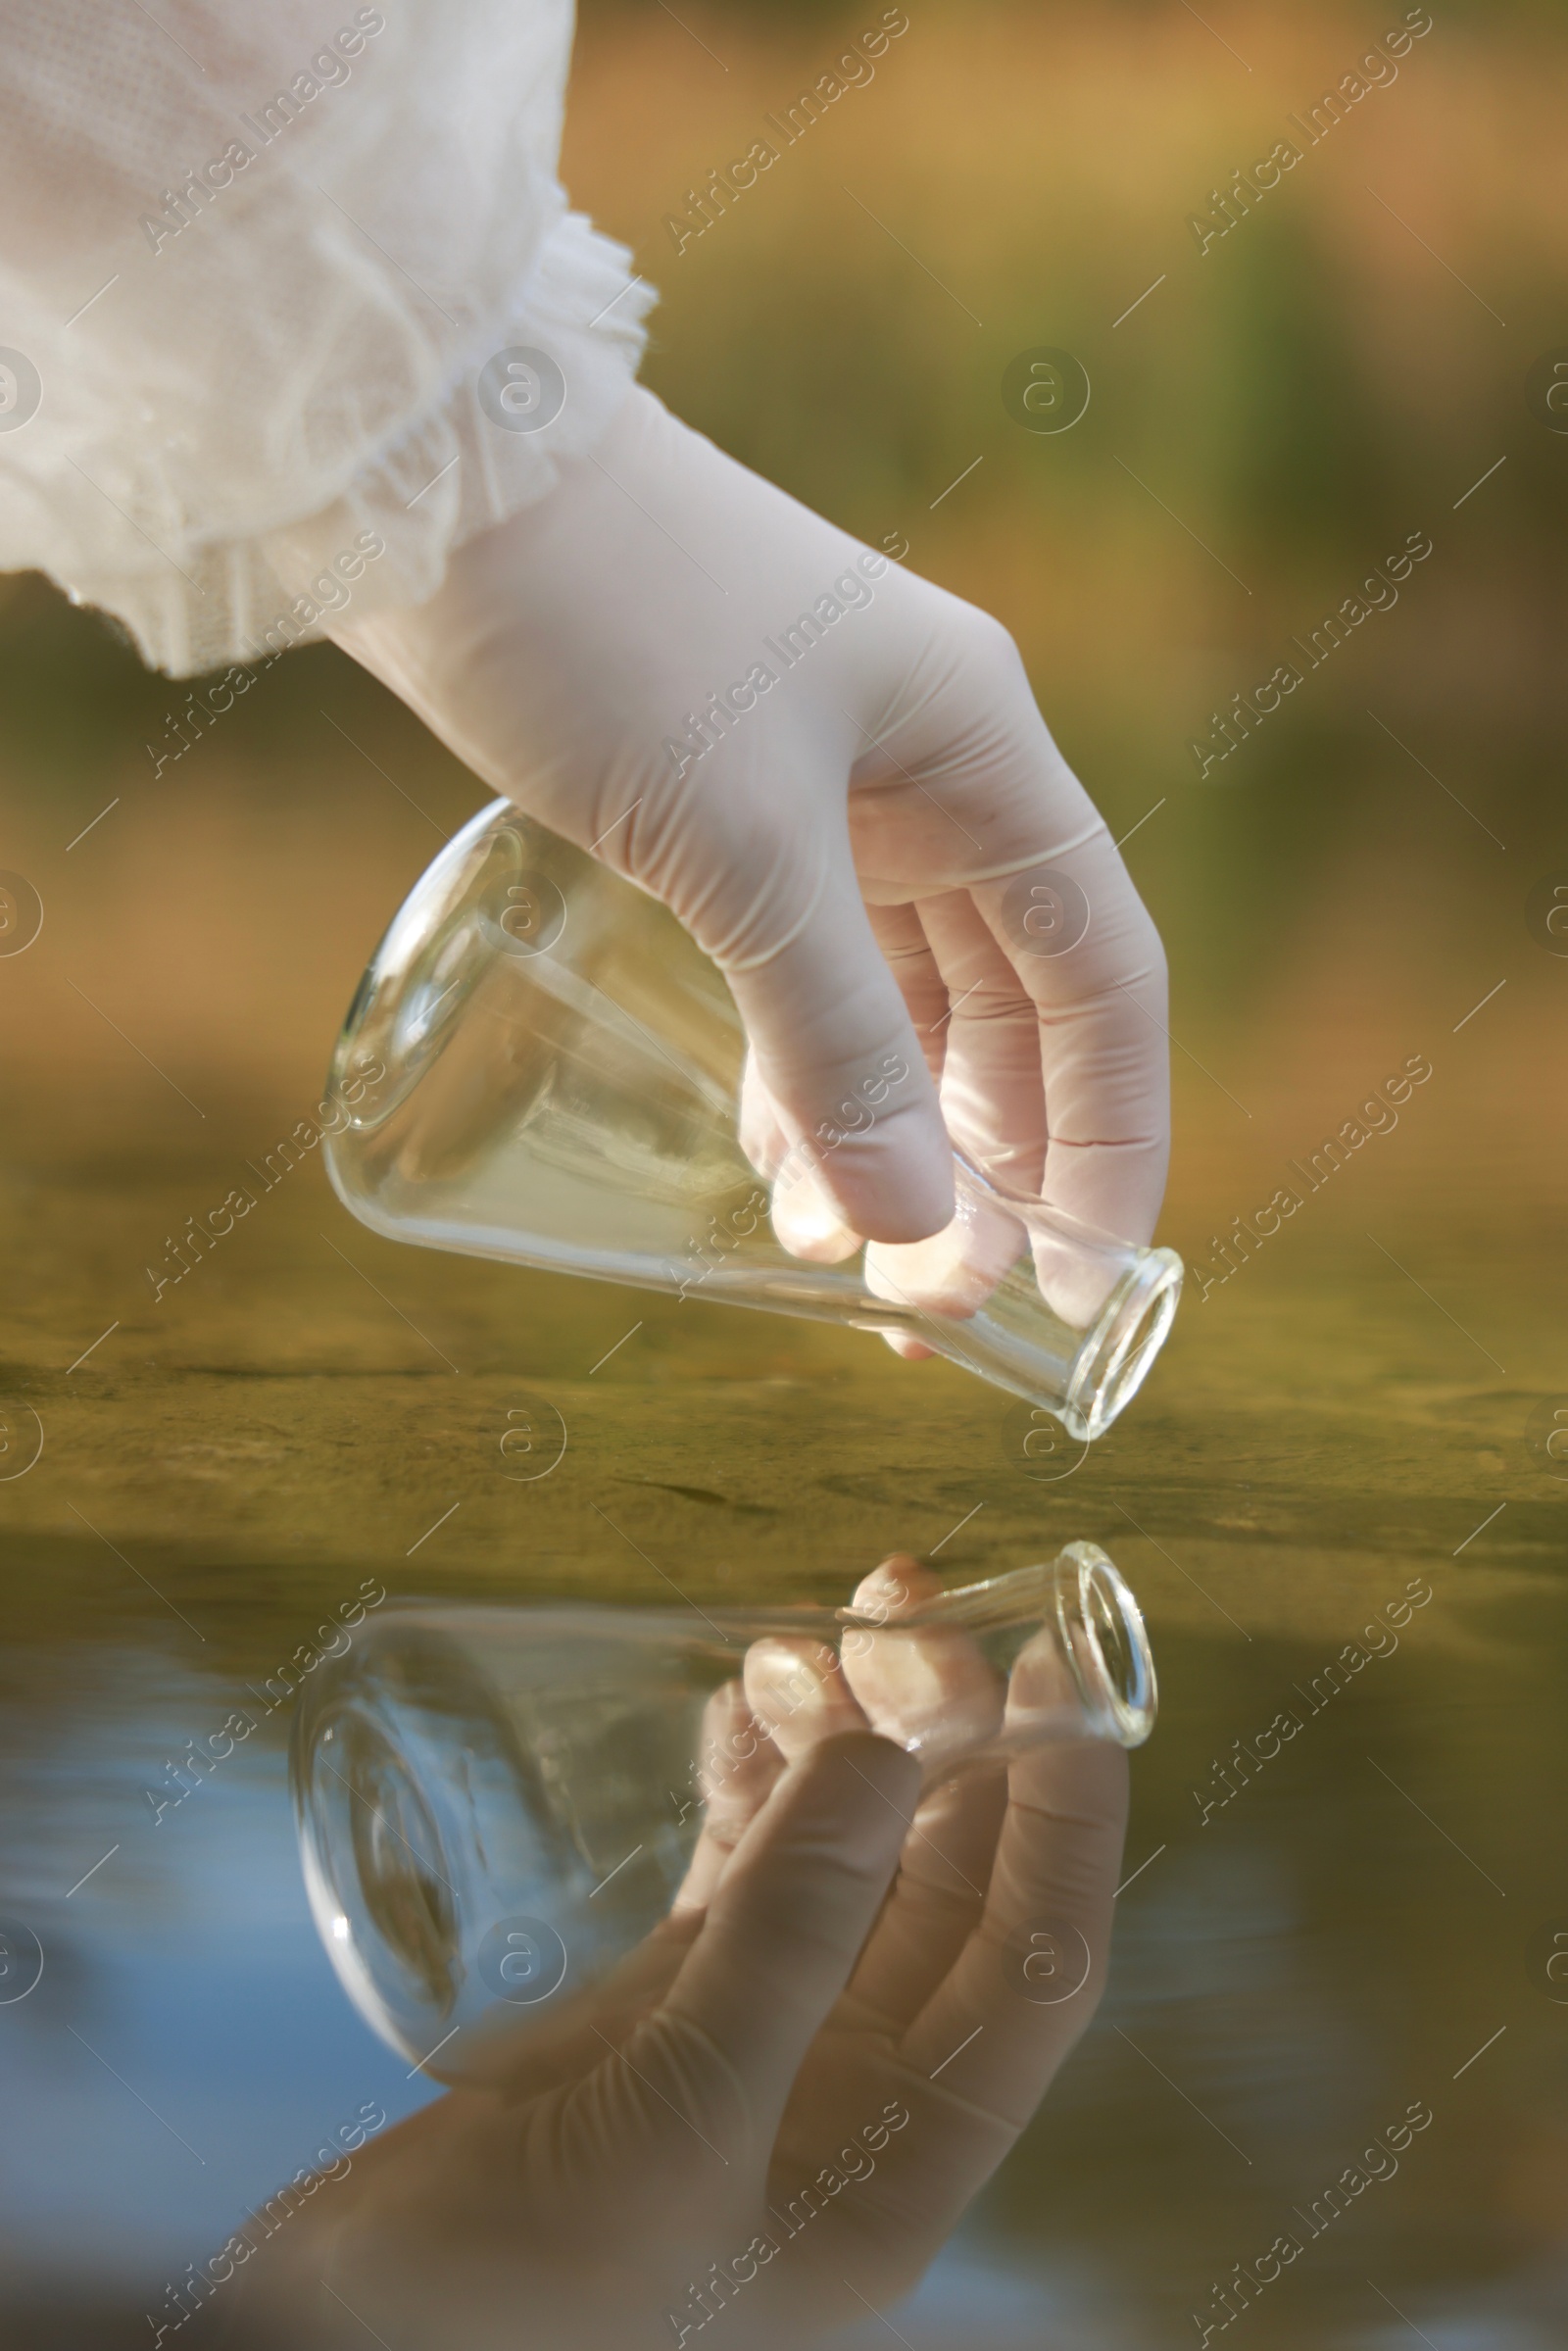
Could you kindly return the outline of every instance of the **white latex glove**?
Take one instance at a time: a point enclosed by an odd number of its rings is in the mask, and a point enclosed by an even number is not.
[[[791,1145],[817,1171],[774,1220],[798,1254],[843,1256],[860,1236],[895,1244],[935,1235],[953,1214],[952,1165],[945,1129],[1000,1181],[1139,1243],[1151,1237],[1164,1185],[1168,1123],[1164,963],[1156,933],[1101,820],[1037,712],[1016,648],[997,621],[849,537],[715,449],[638,386],[594,455],[565,460],[551,495],[458,550],[441,590],[423,606],[345,621],[335,634],[488,783],[666,904],[727,976],[752,1041],[741,1136],[756,1163],[771,1171]],[[1069,876],[1066,929],[1046,872]]]

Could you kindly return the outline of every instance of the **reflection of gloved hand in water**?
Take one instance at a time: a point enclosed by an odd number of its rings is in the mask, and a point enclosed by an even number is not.
[[[564,459],[551,494],[457,551],[441,590],[421,607],[344,620],[336,635],[492,785],[665,902],[727,974],[753,1043],[742,1133],[755,1161],[770,1170],[789,1150],[819,1172],[777,1211],[782,1236],[803,1254],[846,1255],[857,1233],[894,1244],[936,1234],[953,1212],[951,1163],[937,1098],[955,1139],[1003,1182],[1139,1243],[1150,1237],[1163,1188],[1167,1136],[1163,961],[1156,936],[1100,818],[1051,740],[1010,639],[989,616],[857,543],[723,455],[637,388],[593,455]]]
[[[907,2289],[1026,2124],[1100,1998],[1125,1817],[1125,1755],[1101,1743],[1055,1745],[920,1796],[916,1763],[873,1732],[941,1707],[976,1738],[1053,1694],[1026,1650],[1005,1692],[964,1635],[850,1634],[842,1673],[804,1644],[760,1642],[747,1657],[745,1698],[734,1684],[710,1705],[709,1817],[687,1886],[671,1916],[596,1993],[490,2054],[491,2088],[459,2088],[368,2147],[244,2272],[269,2342],[360,2346],[367,2327],[393,2351],[497,2351],[524,2339],[567,2351],[660,2351],[698,2341],[791,2351]],[[931,1573],[893,1559],[860,1587],[856,1603],[884,1622],[939,1587]]]

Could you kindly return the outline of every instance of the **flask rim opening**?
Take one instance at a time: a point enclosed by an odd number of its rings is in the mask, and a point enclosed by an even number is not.
[[[1157,1709],[1157,1679],[1144,1618],[1134,1594],[1106,1553],[1091,1542],[1068,1544],[1054,1564],[1056,1621],[1062,1646],[1087,1708],[1104,1720],[1118,1743],[1128,1748],[1144,1744],[1152,1733]]]

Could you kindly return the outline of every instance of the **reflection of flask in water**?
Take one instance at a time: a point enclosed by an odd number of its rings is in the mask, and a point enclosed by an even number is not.
[[[305,1878],[318,1927],[345,1988],[375,2031],[442,2079],[482,2074],[487,2040],[525,2020],[561,2028],[575,2001],[653,1929],[679,1889],[705,1821],[736,1801],[799,1710],[847,1686],[874,1729],[918,1756],[928,1784],[996,1765],[1048,1740],[1098,1739],[1133,1747],[1150,1736],[1156,1702],[1153,1667],[1138,1605],[1103,1551],[1076,1543],[1054,1561],[941,1594],[902,1614],[791,1606],[772,1611],[412,1608],[375,1619],[347,1653],[320,1666],[301,1695],[290,1764]],[[1050,1939],[1030,1943],[1029,1997],[1054,1995]]]
[[[878,1330],[902,1332],[1056,1415],[1080,1441],[1101,1434],[1135,1392],[1164,1337],[1180,1291],[1182,1264],[1170,1249],[1139,1249],[998,1187],[958,1156],[956,1218],[942,1234],[918,1245],[855,1247],[856,1261],[821,1262],[839,1245],[822,1225],[813,1169],[848,1134],[867,1128],[907,1069],[871,1069],[841,1107],[843,1123],[760,1178],[739,1147],[736,1108],[745,1040],[720,975],[658,903],[501,803],[475,816],[432,864],[393,921],[358,993],[339,1044],[331,1081],[348,1117],[323,1146],[332,1182],[346,1204],[370,1227],[395,1239]]]

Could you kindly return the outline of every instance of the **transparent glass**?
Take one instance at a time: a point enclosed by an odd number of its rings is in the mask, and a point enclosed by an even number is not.
[[[1138,1603],[1110,1561],[1094,1543],[1075,1543],[1054,1560],[938,1595],[889,1620],[886,1609],[625,1610],[608,1607],[408,1607],[378,1620],[301,1692],[290,1772],[306,1886],[322,1941],[350,1997],[378,2034],[442,2080],[478,2078],[496,2033],[559,2015],[648,1935],[678,1895],[707,1817],[755,1795],[757,1761],[832,1728],[835,1693],[852,1692],[874,1729],[919,1757],[926,1785],[995,1766],[1048,1740],[1103,1739],[1131,1747],[1149,1738],[1157,1702],[1153,1664]]]
[[[1079,1442],[1100,1435],[1137,1391],[1169,1327],[1183,1273],[1174,1251],[1134,1249],[1037,1202],[1008,1196],[959,1156],[955,1222],[929,1243],[857,1249],[858,1262],[822,1263],[786,1250],[773,1228],[787,1190],[796,1246],[810,1218],[814,1187],[805,1162],[763,1181],[742,1152],[736,1127],[744,1034],[723,978],[658,903],[502,802],[476,815],[428,868],[391,924],[350,1008],[330,1076],[338,1122],[323,1148],[341,1200],[369,1227],[396,1240],[882,1331],[901,1331],[1057,1417]],[[878,1078],[843,1107],[847,1134],[875,1120]]]

